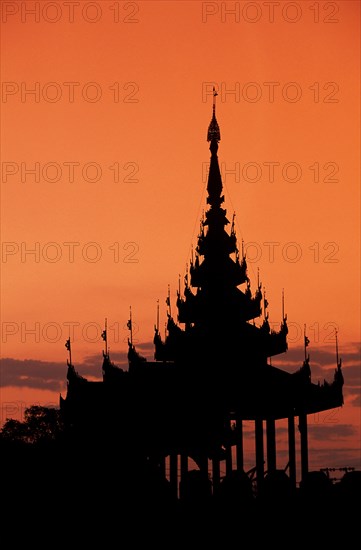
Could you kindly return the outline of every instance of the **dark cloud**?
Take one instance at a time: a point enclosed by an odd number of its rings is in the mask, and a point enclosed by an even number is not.
[[[310,470],[327,467],[341,468],[344,467],[353,467],[357,469],[361,469],[361,457],[359,448],[349,448],[343,447],[339,448],[335,447],[327,447],[327,449],[318,448],[316,449],[310,449],[309,456],[309,464]],[[343,475],[342,472],[339,476]]]
[[[313,346],[311,341],[311,345],[307,347],[307,353],[311,355],[311,360],[320,364],[335,364],[336,360],[335,353],[335,345],[331,342],[327,347],[323,344],[317,344],[316,342]],[[341,343],[339,346],[339,354],[342,358],[344,362],[360,362],[361,354],[361,347],[359,343],[351,342],[343,348]],[[302,362],[304,355],[304,346],[293,346],[289,343],[289,348],[287,352],[279,357],[287,357],[292,362]]]
[[[53,362],[36,360],[30,359],[20,360],[9,358],[2,358],[0,362],[1,383],[2,387],[10,386],[17,387],[25,387],[35,389],[45,389],[58,392],[64,391],[66,388],[67,365],[63,362]],[[103,359],[100,353],[92,355],[86,356],[83,361],[75,364],[75,369],[80,375],[93,380],[102,380],[102,365]],[[119,367],[127,371],[128,365],[127,352],[110,352],[111,360]],[[151,341],[136,345],[137,351],[142,355],[152,358],[154,350],[154,345]]]
[[[325,379],[329,382],[333,380],[334,373],[336,366],[336,358],[335,351],[328,348],[320,347],[314,349],[310,347],[306,349],[310,356],[310,362],[312,378],[313,382],[322,381]],[[345,386],[360,386],[361,382],[361,371],[360,348],[359,343],[352,343],[339,353],[342,358],[342,364]],[[278,356],[273,359],[273,364],[291,373],[297,371],[302,365],[304,358],[304,348],[299,346],[292,348],[290,345],[290,349],[284,354]]]
[[[338,409],[334,409],[329,411],[324,412],[322,416],[318,417],[319,424],[310,424],[313,419],[313,415],[309,416],[308,430],[310,439],[321,441],[333,441],[353,437],[358,434],[358,430],[351,424],[342,424],[338,423]],[[277,440],[280,444],[287,439],[288,431],[288,427],[278,426],[276,421],[276,430]],[[254,426],[249,426],[246,431],[243,430],[244,437],[249,438],[254,437]],[[296,432],[297,430],[297,419],[296,417],[295,422]],[[266,431],[266,423],[264,423],[264,431]]]
[[[18,360],[10,358],[3,358],[0,362],[1,383],[2,387],[10,386],[19,387],[25,387],[35,389],[45,389],[60,392],[65,390],[66,384],[67,366],[62,362],[50,362],[30,359],[22,360]],[[82,376],[89,377],[93,379],[101,379],[102,375],[102,359],[98,354],[97,361],[93,358],[88,358],[84,362],[75,365],[76,369]]]
[[[359,387],[350,387],[345,390],[345,395],[347,396],[348,400],[348,404],[349,404],[356,407],[361,407],[361,388]]]
[[[150,342],[137,343],[136,345],[136,349],[141,352],[146,353],[148,352],[150,355],[150,357],[153,357],[154,353],[154,345],[153,341],[148,341]]]
[[[83,376],[89,376],[96,377],[100,379],[102,378],[102,366],[103,360],[102,356],[98,354],[90,355],[85,357],[82,363],[76,365],[76,370]],[[128,361],[126,352],[111,352],[110,355],[111,361],[118,366],[124,369],[128,370]]]
[[[255,425],[254,421],[243,421],[243,437],[246,438],[254,439],[255,435]]]
[[[351,364],[349,365],[345,365],[342,367],[345,384],[347,386],[360,386],[361,384],[361,369],[360,364]]]
[[[361,387],[359,386],[357,387],[349,387],[347,390],[347,394],[352,395],[356,395],[360,394],[361,390]]]
[[[284,427],[277,427],[277,423],[276,425],[276,431],[277,435],[283,436],[284,434],[288,434],[288,428]]]
[[[361,387],[359,386],[350,386],[346,388],[345,387],[344,394],[346,396],[351,396],[360,395],[361,391]]]
[[[352,400],[350,402],[351,405],[355,407],[361,407],[361,394],[358,395],[352,398]]]
[[[318,441],[333,441],[355,436],[358,432],[357,428],[350,424],[340,424],[336,422],[334,423],[326,423],[310,425],[308,427],[309,434],[310,438],[315,439]]]
[[[55,391],[62,391],[66,384],[66,378],[67,368],[64,363],[52,362],[38,361],[30,359],[22,360],[17,360],[9,358],[5,358],[0,361],[1,383],[2,387],[9,386],[13,386],[52,390]]]

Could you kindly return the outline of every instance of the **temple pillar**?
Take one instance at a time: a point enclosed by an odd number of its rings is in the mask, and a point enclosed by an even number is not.
[[[183,480],[187,474],[188,470],[188,456],[185,454],[181,454],[180,461],[181,476],[181,480]]]
[[[159,468],[161,475],[165,477],[166,473],[166,461],[164,456],[161,456],[159,460]]]
[[[226,464],[226,475],[229,475],[232,471],[233,466],[232,461],[232,447],[229,443],[228,445],[227,443],[225,460]]]
[[[232,463],[232,438],[233,434],[232,429],[231,419],[229,416],[226,421],[226,434],[225,455],[226,475],[229,475],[232,471],[233,464]]]
[[[275,418],[268,418],[266,421],[266,425],[267,447],[267,468],[268,472],[272,472],[276,470],[276,439]]]
[[[202,474],[202,476],[204,479],[208,479],[208,458],[206,454],[203,454],[200,458],[198,462],[199,468]]]
[[[264,456],[263,433],[263,419],[259,417],[255,419],[255,435],[256,457],[256,466],[257,486],[258,491],[262,485],[264,477]]]
[[[244,467],[243,446],[243,423],[241,418],[237,418],[236,425],[237,435],[236,454],[236,458],[237,468],[238,472],[242,472]]]
[[[171,453],[170,456],[170,483],[172,495],[175,498],[179,497],[178,496],[178,470],[177,472],[178,464],[178,455],[175,453]]]
[[[288,435],[289,457],[289,476],[292,488],[295,489],[296,487],[296,460],[295,437],[295,431],[294,416],[293,414],[288,417]]]
[[[307,418],[307,414],[303,411],[299,416],[299,427],[301,443],[301,479],[304,480],[308,473],[308,441]]]
[[[212,460],[212,474],[213,494],[217,494],[218,491],[220,486],[220,461],[218,457],[214,457]]]

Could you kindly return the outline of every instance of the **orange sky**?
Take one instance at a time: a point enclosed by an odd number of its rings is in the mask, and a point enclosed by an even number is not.
[[[72,326],[73,358],[80,370],[98,354],[100,363],[87,370],[89,376],[101,376],[101,329],[107,316],[111,351],[120,363],[125,352],[130,303],[137,331],[135,336],[148,358],[152,358],[151,345],[158,297],[164,322],[167,287],[170,283],[173,298],[197,236],[200,216],[205,205],[206,170],[209,154],[206,132],[211,115],[211,85],[218,86],[217,116],[221,131],[219,158],[223,171],[228,218],[235,211],[238,237],[244,239],[249,257],[249,274],[255,290],[258,267],[269,303],[270,321],[278,324],[281,319],[281,295],[283,287],[290,329],[289,354],[274,359],[274,365],[296,367],[302,360],[302,329],[307,323],[315,379],[333,375],[334,329],[338,328],[340,353],[344,356],[346,405],[338,417],[339,435],[330,434],[334,448],[351,450],[358,446],[360,417],[357,343],[360,335],[359,86],[359,2],[279,2],[272,15],[266,2],[106,2],[81,2],[71,6],[63,2],[22,2],[2,1],[1,189],[2,291],[1,298],[2,358],[15,360],[17,374],[2,382],[2,417],[20,415],[23,404],[57,402],[60,389],[65,389],[65,341]],[[64,363],[63,372],[46,388],[33,377],[32,364],[22,362],[27,359],[44,361],[48,365]],[[39,176],[25,172],[37,166]]]

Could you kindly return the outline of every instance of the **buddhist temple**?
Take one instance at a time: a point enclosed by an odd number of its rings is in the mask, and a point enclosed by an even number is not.
[[[166,334],[162,337],[159,325],[159,311],[154,333],[154,361],[147,360],[137,352],[132,336],[132,318],[127,322],[130,332],[128,356],[129,370],[123,370],[112,363],[108,349],[106,326],[102,336],[105,343],[102,367],[102,382],[89,381],[78,375],[70,357],[68,361],[68,385],[66,398],[59,398],[68,439],[74,446],[90,449],[101,447],[104,454],[122,460],[139,464],[152,463],[163,473],[167,460],[171,490],[177,497],[180,482],[187,473],[190,460],[211,483],[214,495],[220,486],[221,470],[244,472],[243,423],[248,420],[254,422],[255,453],[254,476],[258,490],[262,487],[266,473],[277,471],[276,424],[281,418],[288,421],[288,475],[292,486],[296,487],[296,463],[304,480],[308,472],[308,447],[307,416],[343,405],[341,359],[337,359],[333,381],[313,384],[310,358],[306,351],[308,340],[305,334],[305,357],[297,372],[291,373],[271,365],[271,357],[287,353],[287,316],[283,310],[278,332],[270,329],[268,306],[260,280],[252,283],[247,272],[247,258],[236,236],[235,215],[227,218],[218,154],[221,135],[216,116],[216,95],[214,91],[212,118],[207,133],[210,155],[205,214],[201,220],[197,242],[173,303],[170,294],[166,295],[167,318]],[[296,437],[300,442],[300,457],[296,452]],[[66,346],[69,351],[72,343],[68,340]]]

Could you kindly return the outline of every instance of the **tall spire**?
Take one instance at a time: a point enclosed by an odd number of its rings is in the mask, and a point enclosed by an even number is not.
[[[221,139],[219,126],[215,116],[216,102],[216,97],[218,94],[213,86],[213,113],[211,121],[208,128],[207,137],[207,141],[210,141],[210,145],[211,157],[207,188],[208,194],[207,202],[213,206],[218,206],[222,203],[224,199],[221,195],[223,186],[219,167],[217,154],[218,148],[218,143]]]
[[[216,97],[218,94],[215,89],[215,87],[213,87],[213,115],[210,123],[208,128],[207,137],[207,141],[211,141],[211,143],[214,139],[216,142],[220,141],[221,137],[220,136],[220,131],[218,123],[216,119],[215,111],[216,109]]]
[[[223,188],[217,153],[220,132],[216,117],[216,92],[214,88],[213,97],[212,118],[208,128],[207,139],[210,144],[211,155],[207,187],[207,198],[208,208],[202,215],[195,255],[192,248],[189,271],[187,266],[184,280],[185,286],[182,297],[179,288],[177,294],[178,322],[185,325],[184,330],[175,324],[170,314],[170,294],[168,290],[167,304],[169,308],[167,328],[164,343],[157,332],[154,338],[157,360],[166,360],[183,359],[190,356],[200,358],[209,357],[213,362],[215,354],[223,358],[232,350],[233,342],[242,341],[247,364],[267,363],[267,358],[287,351],[287,327],[284,322],[279,332],[271,331],[268,321],[267,300],[264,299],[265,318],[262,328],[248,322],[260,317],[262,312],[261,304],[263,296],[258,275],[258,286],[254,295],[251,291],[243,242],[242,243],[242,257],[240,261],[235,228],[235,216],[233,216],[231,228],[227,232],[226,227],[229,223],[226,210],[222,206],[224,199],[222,192]],[[238,287],[247,283],[247,288],[242,290]]]

